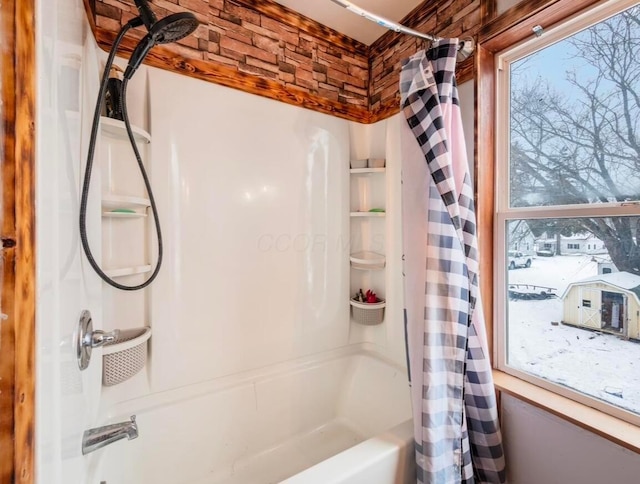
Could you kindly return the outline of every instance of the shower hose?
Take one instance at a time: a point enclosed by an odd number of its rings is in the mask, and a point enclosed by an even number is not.
[[[153,215],[158,244],[158,255],[156,265],[150,277],[139,285],[130,286],[121,284],[112,279],[102,270],[92,254],[87,236],[86,217],[88,198],[91,180],[98,128],[99,128],[100,116],[110,70],[117,50],[124,36],[129,29],[136,26],[136,18],[123,26],[118,34],[108,55],[101,81],[92,123],[81,198],[79,219],[81,242],[84,252],[91,266],[104,282],[120,290],[133,291],[142,289],[150,285],[158,275],[163,260],[163,244],[158,212],[149,179],[137,146],[131,127],[127,111],[126,96],[128,81],[126,75],[122,82],[122,90],[120,101],[126,131],[134,153],[149,199]]]

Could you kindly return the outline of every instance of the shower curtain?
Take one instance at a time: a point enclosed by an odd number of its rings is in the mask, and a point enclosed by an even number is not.
[[[400,83],[402,109],[407,122],[402,128],[402,175],[405,314],[409,376],[411,387],[416,453],[417,482],[436,484],[463,483],[505,483],[504,459],[478,283],[478,256],[472,183],[470,179],[454,74],[458,39],[445,39],[435,43],[428,52],[421,51],[406,61],[402,69]]]

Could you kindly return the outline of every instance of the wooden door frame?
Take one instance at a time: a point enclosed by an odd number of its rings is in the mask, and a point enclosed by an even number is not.
[[[0,479],[0,483],[33,483],[35,478],[34,465],[35,441],[35,311],[36,298],[35,269],[35,142],[36,68],[35,0],[3,0],[0,4],[0,51],[2,109],[0,113],[2,141],[0,168],[2,188],[2,217],[0,226],[2,245],[2,270],[1,307],[4,319],[0,323]]]

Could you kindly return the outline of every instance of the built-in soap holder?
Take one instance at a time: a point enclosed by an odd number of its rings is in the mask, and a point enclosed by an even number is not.
[[[384,299],[381,299],[375,303],[360,302],[353,298],[351,298],[350,303],[354,321],[360,324],[369,326],[378,325],[382,323],[384,319],[384,314],[386,303]]]
[[[131,378],[143,369],[147,361],[148,346],[147,342],[151,336],[151,327],[141,327],[127,330],[120,330],[114,340],[103,345],[103,369],[102,382],[104,386],[112,386],[123,382]]]

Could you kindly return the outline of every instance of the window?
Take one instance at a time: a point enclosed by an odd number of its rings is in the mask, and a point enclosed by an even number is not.
[[[602,271],[603,274],[608,274],[612,273],[612,269],[610,268],[603,268]]]
[[[514,236],[531,238],[547,251],[538,253],[530,266],[508,271],[508,257],[496,257],[498,268],[496,283],[496,355],[499,369],[635,423],[640,423],[640,374],[635,367],[640,356],[640,322],[636,316],[640,308],[640,57],[640,5],[625,0],[613,1],[498,56],[498,79],[496,229],[496,254],[503,254],[515,243]],[[596,240],[597,254],[581,253],[579,240]],[[598,269],[603,263],[612,269]]]

